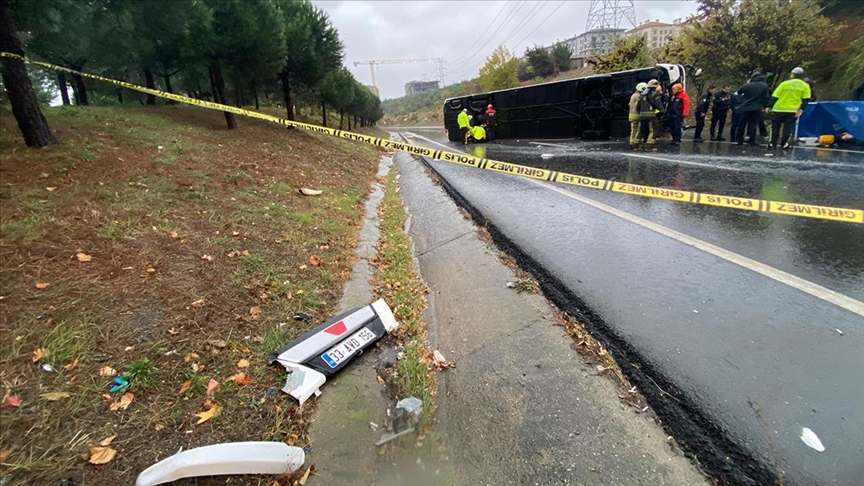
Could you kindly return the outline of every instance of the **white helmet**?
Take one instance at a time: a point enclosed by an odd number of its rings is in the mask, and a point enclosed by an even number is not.
[[[648,87],[647,83],[643,82],[641,82],[636,85],[636,91],[639,92],[644,91]]]

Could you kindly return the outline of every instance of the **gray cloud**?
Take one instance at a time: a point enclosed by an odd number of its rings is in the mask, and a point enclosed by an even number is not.
[[[497,45],[503,44],[519,56],[532,44],[548,45],[584,32],[590,2],[566,0],[508,1],[340,1],[316,0],[312,2],[329,14],[346,47],[345,63],[361,83],[371,84],[369,65],[354,66],[353,62],[377,59],[397,59],[441,57],[448,61],[445,79],[447,84],[474,77],[486,58]],[[438,80],[437,64],[427,62],[379,66],[376,71],[377,83],[383,99],[403,96],[405,82],[423,79]],[[696,11],[693,1],[652,1],[635,1],[637,24],[649,19],[670,22],[677,18],[685,18]]]

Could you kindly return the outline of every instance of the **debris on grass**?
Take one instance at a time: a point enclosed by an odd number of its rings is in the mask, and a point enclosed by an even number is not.
[[[0,407],[4,408],[11,407],[19,407],[21,402],[17,396],[12,395],[10,396],[6,396],[0,404]]]
[[[96,465],[101,465],[109,463],[115,458],[117,451],[110,447],[97,446],[89,448],[89,456],[88,463]]]
[[[47,393],[43,393],[38,396],[43,399],[49,401],[59,401],[70,397],[72,395],[68,392],[49,392]]]
[[[134,395],[132,393],[126,392],[117,400],[113,402],[109,407],[111,411],[124,410],[128,409],[134,399]]]
[[[196,424],[201,424],[209,420],[218,415],[222,408],[217,404],[213,403],[210,408],[202,412],[195,414],[196,417],[200,417]]]
[[[49,284],[51,283],[43,282],[39,282],[35,284],[35,288],[41,290],[46,288],[51,285]]]
[[[308,196],[318,196],[322,194],[324,192],[321,190],[317,190],[305,187],[301,187],[298,191],[301,195]]]
[[[32,362],[35,363],[41,360],[50,356],[50,350],[43,348],[38,348],[33,351],[32,357]]]
[[[78,261],[84,263],[93,261],[92,260],[92,256],[84,253],[83,252],[79,252],[75,255]]]
[[[113,368],[109,366],[103,366],[99,371],[99,376],[104,377],[112,377],[116,375],[117,371]]]
[[[438,350],[434,350],[427,354],[426,359],[429,364],[439,371],[450,368],[455,368],[456,364],[450,361],[447,361],[443,354]]]

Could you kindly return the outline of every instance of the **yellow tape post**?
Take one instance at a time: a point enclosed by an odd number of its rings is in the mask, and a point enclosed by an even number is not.
[[[638,196],[664,199],[673,201],[745,210],[854,223],[864,223],[864,210],[811,205],[709,194],[625,183],[588,177],[477,157],[463,153],[450,152],[423,147],[357,133],[294,121],[258,112],[152,89],[122,81],[82,72],[44,62],[30,60],[12,53],[0,52],[0,58],[9,58],[50,69],[105,82],[118,86],[195,106],[227,112],[359,142],[466,166],[529,178]]]

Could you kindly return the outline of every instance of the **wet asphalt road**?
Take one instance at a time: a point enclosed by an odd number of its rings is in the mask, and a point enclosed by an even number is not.
[[[506,236],[565,285],[601,319],[739,445],[769,465],[781,460],[788,484],[859,484],[864,471],[864,317],[854,312],[748,267],[749,259],[838,293],[856,308],[864,298],[864,225],[692,205],[561,185],[557,191],[524,179],[433,161],[434,169]],[[763,150],[723,143],[688,144],[681,148],[663,147],[657,153],[633,153],[621,142],[509,141],[468,147],[473,155],[600,178],[719,194],[864,209],[864,153],[800,149],[768,158]],[[721,258],[672,236],[611,213],[616,209],[747,258],[743,262]],[[798,437],[803,426],[814,430],[827,449],[818,454]],[[465,148],[446,140],[441,130],[412,130],[457,152]],[[414,143],[442,148],[418,137]],[[615,209],[588,205],[591,200]]]

